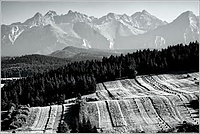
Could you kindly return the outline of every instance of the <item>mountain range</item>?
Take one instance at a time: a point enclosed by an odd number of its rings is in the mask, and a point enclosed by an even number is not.
[[[75,11],[69,10],[67,14],[59,15],[54,11],[49,10],[44,16],[38,12],[32,17],[28,19],[23,23],[19,22],[13,23],[10,25],[1,25],[1,45],[2,50],[1,52],[3,56],[17,56],[27,54],[32,54],[59,55],[58,52],[62,52],[69,46],[88,49],[100,49],[104,50],[108,49],[112,50],[129,49],[158,48],[163,48],[175,44],[182,43],[186,44],[192,41],[198,40],[199,34],[199,21],[197,16],[192,13],[194,12],[188,11],[184,12],[172,22],[168,23],[159,19],[145,10],[141,12],[137,12],[130,16],[124,14],[122,15],[113,13],[109,13],[101,18],[97,18],[93,16],[89,16]]]

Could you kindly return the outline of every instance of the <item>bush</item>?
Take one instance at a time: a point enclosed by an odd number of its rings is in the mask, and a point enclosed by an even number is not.
[[[195,125],[191,123],[184,121],[183,122],[183,123],[176,127],[178,133],[179,132],[199,132],[199,125]]]
[[[63,122],[63,123],[59,125],[58,129],[58,133],[67,133],[69,130],[67,123]]]

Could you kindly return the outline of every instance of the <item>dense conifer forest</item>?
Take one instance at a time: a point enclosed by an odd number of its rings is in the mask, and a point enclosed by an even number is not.
[[[96,90],[96,83],[115,80],[117,79],[130,78],[130,79],[135,78],[136,75],[151,74],[167,73],[183,71],[198,71],[199,67],[199,42],[193,42],[188,45],[179,44],[175,46],[169,46],[168,48],[160,50],[151,50],[147,49],[138,51],[133,53],[129,53],[125,55],[105,57],[101,61],[97,60],[91,60],[69,63],[57,69],[41,73],[35,73],[31,76],[7,83],[2,89],[1,96],[1,106],[2,110],[7,110],[10,106],[13,103],[17,105],[22,104],[28,104],[31,106],[43,106],[48,105],[54,103],[63,103],[65,99],[75,97],[79,94],[83,95],[85,94],[94,93]]]
[[[45,72],[49,70],[56,69],[68,63],[71,60],[64,58],[59,58],[42,55],[34,54],[30,55],[26,55],[18,57],[1,57],[1,78],[20,77],[24,77],[31,76],[35,73],[41,73]]]

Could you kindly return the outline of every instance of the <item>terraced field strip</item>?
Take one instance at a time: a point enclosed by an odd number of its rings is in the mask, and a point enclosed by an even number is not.
[[[45,129],[48,130],[46,129],[50,130],[48,129],[52,130],[53,128],[53,127],[56,117],[58,106],[59,105],[53,105],[52,104],[51,109],[48,121]]]
[[[138,80],[139,77],[135,77],[137,78],[135,79],[129,79],[130,83],[131,81],[132,87],[133,85],[138,92],[139,93],[147,94],[149,90],[148,90],[144,87],[139,84],[137,80],[136,82],[136,79]]]
[[[169,128],[170,130],[170,128],[166,122],[159,116],[154,108],[154,107],[151,101],[148,97],[140,97],[142,98],[138,98],[144,103],[142,103],[144,107],[146,112],[149,117],[153,122],[155,124],[151,124],[155,126],[157,132],[160,131],[166,130],[166,132]]]
[[[148,125],[148,129],[149,127],[148,132],[157,132],[157,129],[154,124],[156,124],[151,120],[153,119],[150,119],[146,112],[144,107],[140,99],[139,98],[135,98],[135,101],[139,109],[141,115],[143,119],[144,117],[144,119]]]
[[[164,103],[170,112],[171,117],[175,119],[176,120],[178,120],[176,121],[181,123],[183,120],[181,116],[177,110],[175,106],[169,99],[167,96],[160,96],[162,99]]]
[[[172,108],[170,108],[170,105],[165,102],[162,97],[151,97],[151,99],[155,109],[162,119],[172,128],[179,123],[180,123],[180,120],[175,117],[175,112],[174,114]]]
[[[121,91],[122,93],[123,91],[122,95],[123,93],[123,97],[127,97],[132,95],[132,91],[129,90],[128,88],[130,88],[132,88],[132,84],[130,82],[128,79],[125,79],[124,82],[125,80],[125,84],[128,80],[129,84],[131,84],[131,85],[130,87],[129,85],[127,89],[127,87],[126,85],[125,87],[122,83],[123,80],[122,80],[118,80],[118,84],[119,88]]]
[[[90,120],[91,124],[93,127],[96,126],[96,128],[100,128],[99,121],[100,123],[99,110],[99,109],[96,103],[94,102],[88,102],[86,106],[86,112],[87,114],[85,119],[87,120],[88,118]]]
[[[184,87],[180,89],[182,90],[194,93],[195,95],[195,93],[199,93],[199,86],[194,86],[190,87]]]
[[[102,83],[98,83],[97,86],[97,91],[100,91],[105,90],[105,89]]]
[[[142,76],[138,78],[138,80],[137,78],[138,82],[142,83],[140,84],[147,88],[151,91],[151,94],[156,95],[170,95],[170,92],[166,92],[165,90],[159,88],[153,83],[152,82],[154,81],[150,81],[150,80],[146,78],[149,76]]]
[[[57,112],[55,120],[53,127],[53,131],[56,132],[58,131],[58,127],[60,122],[61,122],[62,110],[63,112],[62,107],[62,105],[58,105],[57,108]]]
[[[45,106],[47,107],[41,107],[41,112],[38,123],[37,124],[34,129],[33,127],[33,130],[45,130],[45,125],[46,125],[49,114],[50,106]]]
[[[134,88],[136,88],[134,84],[134,87],[133,84],[129,81],[131,80],[126,79],[124,80],[122,80],[120,81],[122,86],[126,89],[127,89],[132,93],[130,94],[134,94],[133,95],[138,93],[138,91]]]
[[[127,97],[129,94],[125,92],[127,91],[120,89],[115,89],[110,91],[109,88],[108,90],[112,95],[114,99],[117,99]]]
[[[113,123],[113,127],[118,127],[127,126],[126,121],[125,121],[120,108],[119,104],[117,100],[114,100],[110,101],[106,101],[108,105],[108,109],[111,115],[112,120],[111,120]]]
[[[98,101],[97,103],[96,101],[99,110],[100,118],[100,123],[99,124],[100,128],[102,128],[104,130],[112,130],[111,116],[110,118],[109,114],[105,101]]]
[[[195,92],[190,90],[190,91],[185,90],[183,89],[177,88],[171,85],[165,81],[160,80],[157,76],[152,76],[152,77],[155,81],[156,82],[161,83],[159,85],[164,85],[165,90],[166,90],[174,92],[175,95],[176,93],[184,96],[189,100],[187,101],[190,101],[194,99],[197,99],[197,95],[196,97]],[[160,86],[162,87],[164,86]]]
[[[173,103],[175,103],[177,109],[184,120],[185,121],[186,121],[190,122],[194,124],[197,124],[198,120],[196,121],[191,115],[186,106],[185,106],[180,98],[176,96],[167,96],[168,98],[172,100]]]
[[[139,122],[138,123],[138,118],[135,114],[131,108],[131,104],[129,100],[119,100],[118,102],[120,106],[123,116],[127,124],[127,127],[126,127],[129,133],[130,132],[134,132],[132,133],[136,132],[140,132],[143,131],[143,130]]]
[[[111,101],[112,100],[116,99],[115,96],[112,95],[112,94],[107,88],[104,83],[102,83],[104,87],[104,88],[107,92],[110,99],[111,97]]]
[[[33,130],[35,128],[39,121],[42,110],[41,107],[34,107],[34,110],[37,109],[39,110],[36,110],[35,116],[36,115],[35,119],[32,125],[30,123],[30,129]]]
[[[111,90],[118,89],[120,88],[120,84],[119,86],[120,81],[118,80],[114,81],[111,81],[102,83],[106,86],[107,89],[111,91]]]
[[[185,103],[189,103],[189,101],[191,101],[194,97],[191,93],[188,92],[186,93],[177,88],[170,87],[170,85],[166,85],[166,83],[159,80],[160,79],[155,79],[155,77],[149,77],[147,78],[154,82],[155,85],[159,88],[166,91],[167,92],[175,95],[179,95],[178,94],[185,97],[184,100],[186,98],[188,101],[188,102],[187,102]]]
[[[179,90],[174,88],[170,88],[169,85],[165,85],[165,83],[158,80],[159,79],[153,79],[156,77],[146,77],[147,80],[152,81],[152,84],[156,86],[155,87],[161,90],[163,90],[168,93],[175,94],[173,95],[178,95],[178,94],[185,97],[184,99],[186,99],[189,101],[187,102],[188,104],[191,99],[192,101],[193,96],[189,93],[187,93],[187,94]]]
[[[136,103],[135,99],[129,99],[130,104],[129,102],[128,104],[130,108],[132,112],[133,111],[134,116],[135,114],[134,118],[136,121],[135,120],[136,124],[137,124],[141,127],[137,129],[142,131],[139,132],[143,131],[144,132],[149,132],[149,127],[146,121],[146,119],[145,121],[141,114],[139,108]]]
[[[110,98],[108,92],[106,90],[102,90],[100,91],[96,91],[96,95],[99,99],[100,100],[109,100],[113,98]]]
[[[173,86],[166,81],[163,81],[156,76],[152,76],[152,79],[156,81],[155,82],[159,84],[160,85],[166,85],[164,86],[168,87],[169,90],[172,89],[170,90],[181,94],[190,94],[194,92],[185,91],[187,90],[182,90],[179,88],[177,88]],[[175,80],[174,79],[174,81],[175,81]]]

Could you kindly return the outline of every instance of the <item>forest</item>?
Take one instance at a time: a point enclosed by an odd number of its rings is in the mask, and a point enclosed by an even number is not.
[[[56,69],[70,62],[70,60],[65,58],[59,58],[42,55],[34,54],[30,55],[25,55],[18,57],[1,57],[1,78],[21,77],[23,77],[31,76],[35,73],[41,73],[45,72],[49,70]]]
[[[91,60],[75,62],[67,63],[64,66],[44,72],[40,73],[35,73],[31,76],[7,83],[2,89],[1,96],[1,106],[2,110],[7,110],[13,102],[16,105],[23,105],[28,104],[31,106],[44,106],[52,104],[59,104],[63,103],[65,99],[76,97],[79,95],[83,95],[93,93],[96,91],[96,84],[101,82],[112,81],[112,80],[128,78],[132,79],[136,77],[136,75],[152,74],[171,73],[177,73],[183,71],[199,71],[199,44],[196,40],[196,42],[192,42],[187,45],[179,44],[174,46],[170,46],[164,49],[160,50],[148,50],[150,49],[139,50],[135,52],[124,55],[104,57],[101,61],[97,60]]]

